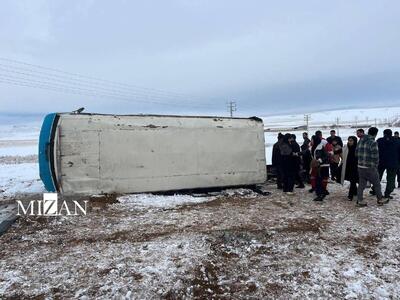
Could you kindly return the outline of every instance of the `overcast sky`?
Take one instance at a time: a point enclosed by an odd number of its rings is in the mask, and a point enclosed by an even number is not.
[[[22,66],[8,61],[0,60],[4,68],[0,72],[0,112],[13,113],[38,113],[71,110],[83,105],[90,112],[126,113],[226,113],[226,101],[235,100],[240,114],[267,114],[283,112],[301,112],[332,108],[390,105],[400,104],[400,1],[288,1],[180,0],[138,1],[46,1],[42,0],[28,1],[2,0],[0,14],[0,57],[74,73],[133,85],[129,90],[135,92],[136,87],[146,87],[150,90],[140,89],[140,95],[125,95],[121,98],[101,94],[104,89],[99,85],[99,96],[67,92],[11,85],[8,76],[17,75],[8,69]],[[114,86],[119,94],[127,91]]]

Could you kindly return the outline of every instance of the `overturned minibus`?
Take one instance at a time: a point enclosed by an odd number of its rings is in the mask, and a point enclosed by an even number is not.
[[[258,118],[239,118],[151,115],[115,115],[80,113],[52,113],[45,117],[41,129],[39,141],[39,160],[40,176],[47,191],[68,194],[96,194],[153,192],[205,188],[250,185],[262,183],[266,180],[266,166],[263,121]]]

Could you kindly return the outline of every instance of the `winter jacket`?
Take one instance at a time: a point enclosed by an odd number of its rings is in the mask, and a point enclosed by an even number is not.
[[[302,146],[301,144],[301,148],[302,152],[305,152],[308,148],[309,150],[309,146],[311,142],[311,140],[310,139],[306,137],[304,140]]]
[[[307,149],[302,152],[302,157],[303,167],[305,170],[309,170],[310,168],[310,164],[312,160],[311,152],[310,149]]]
[[[295,159],[296,168],[299,172],[301,164],[301,149],[299,144],[295,141],[294,140],[291,144],[291,146],[293,153],[297,155]]]
[[[358,166],[364,168],[377,168],[379,163],[379,152],[377,143],[373,137],[369,135],[365,135],[362,139],[360,139],[357,145],[356,151],[356,155],[358,159]]]
[[[383,168],[384,169],[388,168],[393,169],[398,169],[400,166],[400,141],[396,139],[393,137],[382,137],[377,140],[378,147],[379,151],[379,168]]]
[[[320,167],[328,167],[330,166],[329,162],[330,158],[328,151],[327,151],[329,147],[327,146],[329,145],[326,140],[322,140],[319,145],[318,145],[314,151],[313,156],[320,164]]]
[[[282,159],[280,151],[280,146],[282,143],[280,140],[273,145],[272,156],[272,165],[275,167],[279,166],[281,163],[281,159]]]
[[[358,182],[358,160],[355,154],[355,150],[356,146],[350,147],[346,145],[343,148],[342,152],[341,179],[341,184],[343,185],[345,180],[350,181],[354,181]]]
[[[280,148],[281,160],[281,165],[283,169],[284,173],[288,174],[289,173],[295,173],[297,170],[297,160],[298,158],[294,153],[291,145],[287,143],[282,143],[279,148]]]

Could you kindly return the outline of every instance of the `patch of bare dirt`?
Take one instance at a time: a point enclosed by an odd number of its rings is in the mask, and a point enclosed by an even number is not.
[[[213,208],[217,209],[218,207],[222,207],[227,205],[237,207],[247,207],[252,204],[256,202],[262,201],[262,197],[252,198],[243,197],[235,196],[222,196],[210,201],[192,204],[188,204],[182,205],[177,208],[177,210],[187,210],[207,208]]]
[[[307,219],[303,218],[293,219],[289,221],[287,226],[282,228],[279,228],[278,231],[288,233],[320,233],[320,231],[324,229],[328,222],[325,219],[316,217],[318,218],[311,218]]]
[[[382,234],[379,234],[371,232],[366,235],[367,236],[358,237],[354,238],[356,252],[360,255],[361,255],[367,258],[376,258],[380,255],[377,252],[377,247],[382,240],[383,237]]]

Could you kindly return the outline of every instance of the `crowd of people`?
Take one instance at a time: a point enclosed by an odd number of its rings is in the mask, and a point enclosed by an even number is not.
[[[278,133],[278,141],[273,145],[272,163],[277,175],[277,188],[289,195],[294,195],[294,188],[305,188],[305,183],[312,185],[309,192],[317,194],[314,201],[322,201],[329,194],[328,187],[329,180],[343,185],[345,180],[349,182],[348,198],[351,202],[355,196],[357,198],[356,205],[360,207],[368,206],[363,196],[365,188],[371,186],[370,194],[376,196],[378,205],[382,205],[388,203],[396,186],[396,175],[398,184],[400,188],[400,141],[399,132],[394,133],[389,129],[384,130],[383,137],[376,140],[379,130],[375,127],[371,127],[366,134],[363,129],[358,129],[355,136],[349,136],[345,145],[341,138],[337,135],[335,130],[330,130],[330,136],[325,139],[319,129],[310,139],[307,132],[303,133],[301,146],[296,139],[296,135],[288,133],[284,134]],[[381,188],[381,180],[386,170],[387,185],[383,194]]]

